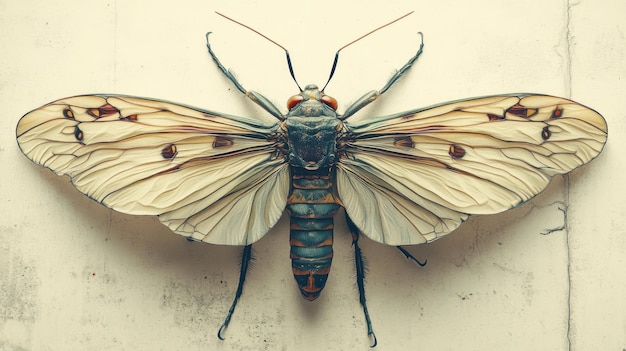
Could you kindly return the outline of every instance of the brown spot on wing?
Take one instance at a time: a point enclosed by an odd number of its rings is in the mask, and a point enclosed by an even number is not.
[[[504,120],[505,118],[505,116],[504,115],[488,114],[487,114],[489,121],[495,121]]]
[[[552,133],[551,132],[549,129],[549,126],[547,126],[543,128],[541,134],[543,140],[548,140],[551,136]]]
[[[464,157],[466,152],[465,151],[462,147],[454,144],[451,144],[449,148],[449,155],[454,158],[460,158]]]
[[[396,137],[394,140],[394,145],[399,147],[414,148],[414,143],[410,136],[403,136],[401,137]]]
[[[169,145],[162,149],[161,154],[163,158],[168,159],[172,159],[176,156],[177,152],[177,150],[176,145],[172,144]]]
[[[519,117],[525,118],[529,118],[535,115],[538,111],[538,109],[534,108],[530,108],[523,106],[519,104],[516,104],[507,109],[506,112]]]
[[[84,138],[84,136],[83,131],[79,128],[78,124],[74,129],[74,135],[77,141],[82,142],[83,142]]]
[[[559,118],[563,116],[563,109],[560,107],[558,107],[552,112],[551,119],[554,119]]]
[[[87,110],[86,112],[93,117],[97,118],[101,118],[110,116],[119,113],[119,110],[115,107],[107,103],[101,107],[88,109]]]
[[[232,146],[234,143],[234,141],[230,138],[222,136],[217,136],[213,142],[213,148],[217,148],[228,147]]]
[[[68,119],[74,119],[74,114],[70,107],[66,107],[63,111],[63,116]]]

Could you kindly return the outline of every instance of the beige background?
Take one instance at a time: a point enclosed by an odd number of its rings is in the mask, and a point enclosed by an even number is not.
[[[364,240],[363,248],[368,259],[367,296],[380,350],[622,350],[626,348],[625,200],[624,174],[626,74],[626,2],[618,0],[547,1],[543,0],[467,1],[386,1],[377,3],[322,1],[184,1],[170,2],[114,1],[46,1],[0,1],[0,109],[0,162],[2,170],[0,196],[0,350],[368,350],[368,340],[355,286],[349,234],[342,219],[337,220],[334,269],[322,297],[311,304],[300,297],[290,272],[287,217],[255,246],[256,260],[224,343],[215,337],[236,288],[239,248],[188,243],[152,218],[133,217],[112,212],[81,195],[65,180],[29,162],[16,148],[14,128],[21,115],[57,98],[88,93],[118,93],[160,98],[231,114],[263,116],[220,75],[204,49],[204,32],[213,31],[214,49],[248,89],[259,90],[280,106],[297,91],[288,74],[282,52],[259,37],[213,14],[216,9],[251,25],[289,48],[301,84],[325,82],[335,49],[376,26],[414,9],[414,15],[345,51],[327,93],[340,100],[340,111],[364,92],[378,88],[417,49],[417,30],[425,33],[426,51],[414,69],[375,106],[362,111],[364,117],[395,112],[459,98],[511,92],[538,92],[569,97],[601,111],[609,123],[609,143],[595,162],[553,182],[549,189],[521,208],[498,215],[473,218],[455,233],[428,246],[408,248],[415,255],[430,262],[422,270],[404,259],[395,249]],[[567,223],[567,230],[540,234]],[[567,217],[558,209],[567,204]]]

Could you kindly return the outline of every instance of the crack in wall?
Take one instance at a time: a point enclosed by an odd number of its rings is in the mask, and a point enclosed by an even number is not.
[[[566,212],[564,212],[564,226],[566,251],[567,287],[567,296],[566,300],[567,306],[567,326],[566,333],[567,347],[568,351],[572,350],[572,288],[572,276],[571,253],[571,248],[569,238],[569,220]],[[567,97],[571,99],[572,93],[572,46],[573,42],[572,25],[572,8],[578,5],[578,2],[573,3],[569,0],[565,0],[565,48],[566,54],[565,61],[566,67],[565,86]],[[570,179],[568,174],[564,176],[564,182],[565,190],[564,199],[565,209],[569,208],[570,202]]]
[[[566,251],[567,269],[567,321],[566,340],[567,338],[568,351],[572,351],[572,306],[571,302],[572,288],[572,277],[571,254],[571,249],[569,239],[569,220],[567,215],[567,211],[564,211],[564,226]],[[565,199],[564,198],[565,208],[569,208],[570,201],[569,191],[570,193],[570,180],[569,175],[564,176],[565,195],[564,193]]]
[[[572,7],[576,5],[571,3],[570,0],[565,0],[566,11],[565,16],[565,48],[566,54],[565,58],[566,72],[565,79],[564,83],[565,83],[566,96],[571,99],[572,92],[572,88],[571,83],[572,79],[572,46],[573,38],[571,24],[571,15]]]

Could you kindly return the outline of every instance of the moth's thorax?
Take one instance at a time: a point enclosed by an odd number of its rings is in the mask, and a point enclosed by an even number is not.
[[[336,107],[336,102],[319,91],[318,87],[314,85],[307,85],[301,93],[291,98],[288,103],[289,112],[283,126],[286,131],[289,153],[289,162],[292,166],[306,169],[311,171],[331,167],[334,163],[336,155],[336,146],[339,133],[342,128],[342,122],[337,118]]]
[[[285,122],[285,126],[287,130],[289,154],[289,163],[293,166],[303,168],[309,170],[317,170],[321,168],[327,168],[333,165],[336,155],[336,145],[341,122],[335,117],[329,117],[325,116],[317,117],[310,117],[290,116]]]

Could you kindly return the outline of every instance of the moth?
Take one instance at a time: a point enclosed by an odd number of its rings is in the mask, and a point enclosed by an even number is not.
[[[354,244],[357,287],[370,338],[377,345],[365,299],[363,258],[358,244],[360,234],[385,245],[401,246],[429,243],[453,231],[472,214],[493,214],[517,207],[541,192],[554,175],[564,174],[593,160],[602,150],[607,139],[607,124],[599,112],[564,98],[535,94],[510,94],[464,99],[381,117],[352,119],[357,112],[380,97],[411,67],[423,51],[423,36],[417,52],[392,76],[383,88],[366,93],[339,115],[336,100],[314,84],[299,88],[286,50],[289,69],[300,92],[288,99],[286,115],[259,92],[249,91],[225,68],[213,51],[207,36],[207,49],[214,63],[238,89],[274,117],[273,121],[231,115],[160,100],[120,95],[81,95],[55,101],[24,115],[16,126],[17,141],[22,152],[35,163],[70,178],[73,185],[90,198],[113,210],[134,215],[154,215],[174,232],[197,242],[245,246],[241,263],[241,273],[235,298],[217,337],[221,339],[241,295],[251,255],[251,247],[275,225],[285,210],[290,217],[290,254],[294,276],[305,300],[315,300],[324,287],[332,264],[334,215],[343,206]],[[327,84],[332,77],[337,63],[338,51]]]

